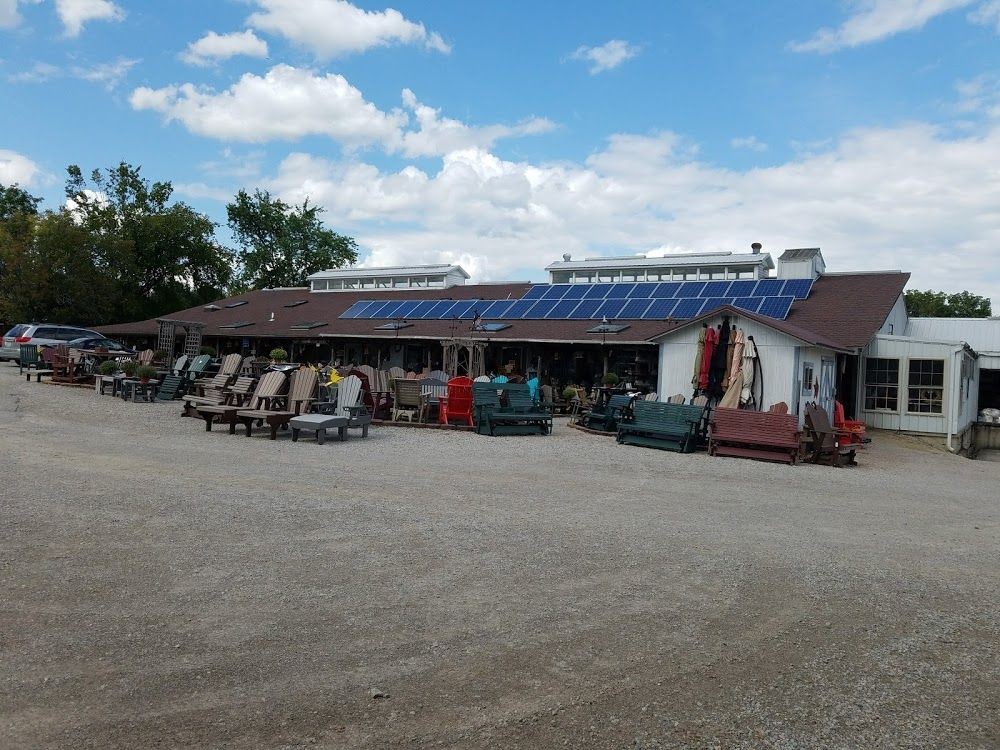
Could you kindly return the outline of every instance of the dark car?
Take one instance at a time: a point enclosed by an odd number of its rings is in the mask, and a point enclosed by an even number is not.
[[[66,342],[68,347],[80,349],[91,350],[102,348],[106,349],[110,352],[118,352],[134,354],[134,350],[116,341],[101,337],[97,338],[91,337],[82,337]]]

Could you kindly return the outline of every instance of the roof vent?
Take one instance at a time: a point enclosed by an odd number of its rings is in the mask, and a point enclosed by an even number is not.
[[[562,256],[564,262],[570,262],[571,260],[571,254],[569,253],[564,253]]]
[[[753,254],[760,254],[762,249],[762,244],[758,242],[751,243],[751,247]]]

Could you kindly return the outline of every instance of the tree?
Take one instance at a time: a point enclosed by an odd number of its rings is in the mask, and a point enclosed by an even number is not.
[[[95,263],[114,283],[114,293],[109,303],[114,306],[112,317],[117,321],[153,317],[182,308],[196,305],[221,297],[232,278],[232,253],[217,242],[213,234],[217,224],[182,202],[170,203],[173,190],[170,182],[150,182],[141,176],[141,168],[122,162],[112,169],[91,172],[91,185],[85,180],[79,166],[69,166],[66,188],[69,210],[87,233],[90,253]]]
[[[16,184],[9,186],[0,185],[0,222],[7,222],[17,216],[33,216],[38,214],[37,206],[43,199],[31,195]]]
[[[338,267],[357,261],[357,245],[353,239],[324,228],[319,218],[322,208],[309,205],[308,198],[299,206],[290,205],[271,197],[268,192],[257,189],[252,196],[242,189],[235,197],[234,202],[227,205],[228,223],[240,247],[238,254],[240,269],[238,282],[244,289],[303,285],[307,276],[320,270]]]
[[[976,295],[966,291],[951,294],[944,292],[909,290],[904,293],[908,315],[916,317],[957,317],[983,318],[991,316],[991,302],[989,298]]]

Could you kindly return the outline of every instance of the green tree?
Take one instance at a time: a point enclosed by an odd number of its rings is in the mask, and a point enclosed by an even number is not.
[[[69,166],[66,187],[69,210],[86,232],[87,249],[96,265],[113,283],[114,293],[108,302],[113,308],[112,316],[116,321],[151,317],[200,304],[223,295],[232,278],[232,253],[216,241],[214,234],[217,224],[182,202],[170,202],[173,190],[170,182],[150,182],[141,176],[141,168],[123,162],[106,171],[93,170],[88,184],[77,165]]]
[[[324,209],[309,205],[308,198],[299,206],[289,205],[257,188],[252,196],[242,189],[227,207],[229,226],[239,246],[238,259],[240,270],[237,283],[244,289],[303,285],[307,276],[319,270],[343,266],[357,261],[357,245],[353,239],[324,228],[318,216]]]
[[[33,196],[16,184],[9,186],[0,185],[0,222],[7,222],[16,217],[31,216],[38,215],[37,206],[43,199]]]
[[[908,315],[916,317],[956,317],[984,318],[991,316],[991,299],[964,291],[950,294],[942,291],[932,291],[909,290],[904,293]]]

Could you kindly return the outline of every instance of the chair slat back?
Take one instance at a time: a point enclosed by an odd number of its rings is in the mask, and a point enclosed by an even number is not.
[[[397,366],[393,366],[388,369],[388,374],[391,379],[404,379],[406,374],[404,369]]]
[[[251,397],[249,407],[251,409],[259,409],[265,404],[267,400],[276,396],[283,394],[288,386],[288,379],[284,373],[276,371],[272,371],[264,374],[259,381]]]
[[[431,370],[427,375],[427,379],[438,380],[446,384],[450,378],[449,374],[441,370]]]
[[[489,377],[485,375],[481,375],[481,376],[476,377],[474,381],[472,382],[492,382],[490,378]]]
[[[211,355],[197,355],[191,362],[187,371],[188,375],[193,379],[205,372],[211,360]]]
[[[685,396],[679,393],[673,395],[668,398],[667,403],[676,404],[684,404],[685,400]]]
[[[335,409],[335,414],[345,417],[350,417],[351,413],[348,407],[356,406],[362,401],[362,383],[361,379],[354,375],[349,375],[337,383],[337,401]]]
[[[234,353],[224,356],[220,366],[219,375],[223,375],[231,378],[240,372],[243,362],[243,357],[239,354]]]
[[[151,349],[146,349],[139,353],[138,358],[138,363],[141,365],[147,365],[153,362],[154,355],[154,351]]]
[[[292,374],[289,396],[288,410],[302,413],[306,411],[310,403],[315,400],[318,388],[318,375],[316,371],[309,369],[299,369]]]
[[[394,396],[396,407],[417,408],[420,406],[421,381],[410,379],[396,379],[393,384],[394,386]]]

